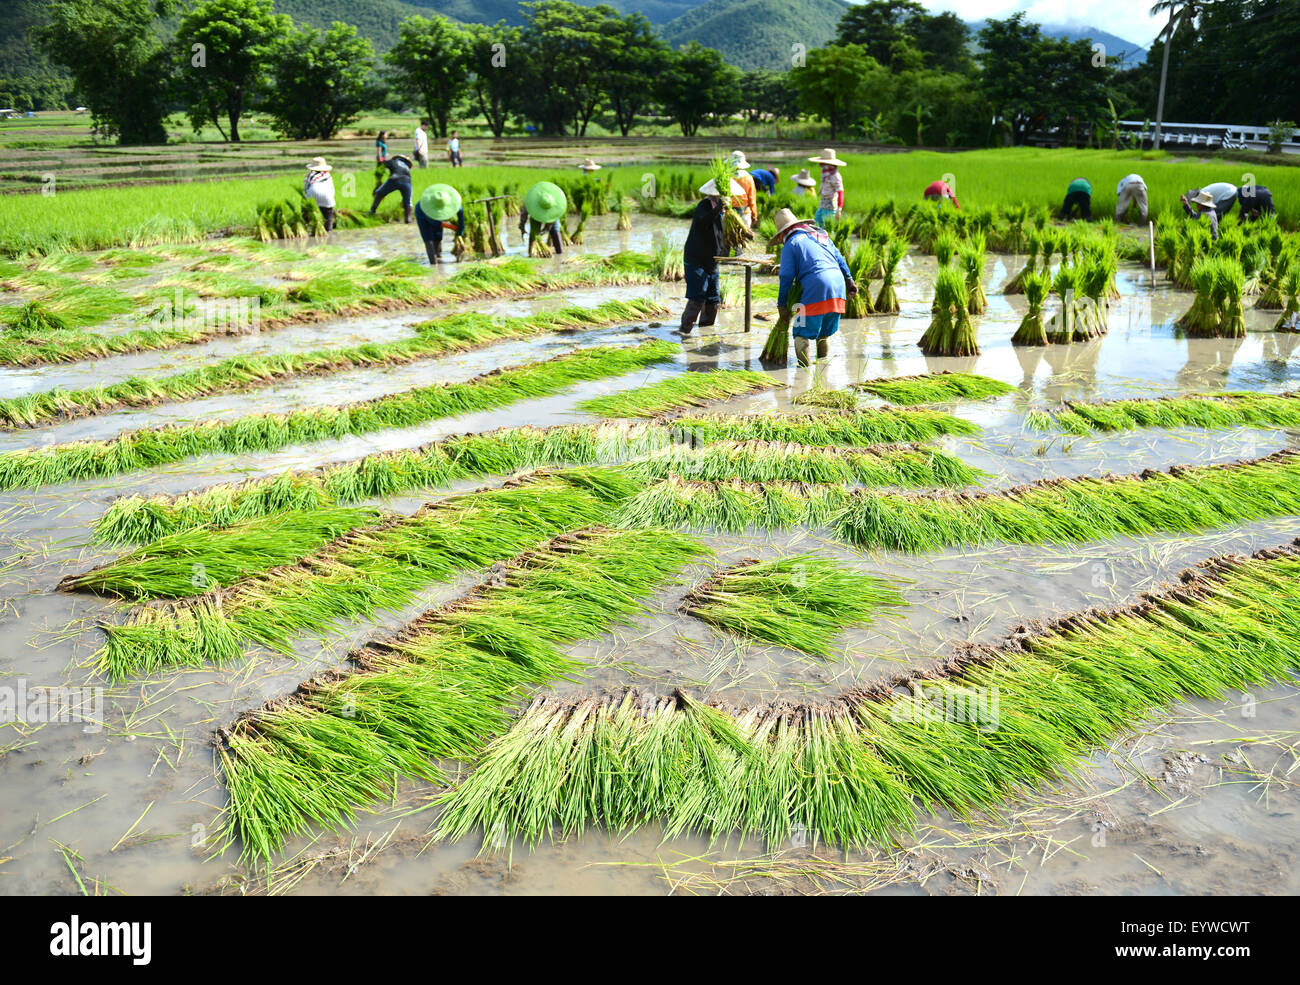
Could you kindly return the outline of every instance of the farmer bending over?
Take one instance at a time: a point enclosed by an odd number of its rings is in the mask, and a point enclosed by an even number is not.
[[[520,213],[519,232],[526,235],[525,246],[529,243],[532,236],[539,236],[546,229],[553,255],[562,254],[562,237],[560,223],[567,211],[567,199],[559,187],[549,182],[538,182],[529,189],[524,198],[524,207]]]
[[[928,185],[922,194],[926,201],[939,201],[950,200],[953,204],[955,209],[960,209],[960,205],[953,189],[944,180],[937,180]]]
[[[411,170],[412,163],[409,158],[399,154],[385,159],[382,163],[389,171],[389,177],[375,192],[369,214],[374,216],[383,199],[395,190],[401,194],[404,213],[404,221],[409,224],[413,221],[412,196],[413,196]]]
[[[713,178],[698,190],[704,196],[696,207],[683,251],[684,271],[687,302],[681,317],[680,331],[684,336],[692,331],[698,317],[701,328],[712,326],[716,321],[717,311],[721,302],[719,273],[716,258],[726,255],[723,226],[725,209],[721,193]],[[733,178],[728,189],[730,197],[744,191]]]
[[[1208,215],[1210,222],[1212,240],[1218,240],[1220,221],[1221,216],[1212,193],[1208,187],[1199,190],[1188,203],[1185,195],[1182,200],[1184,207],[1195,220],[1199,221],[1200,215]]]
[[[460,194],[453,188],[444,184],[434,184],[426,188],[415,208],[415,218],[431,266],[439,263],[444,229],[453,230],[456,236],[464,235],[465,219]]]
[[[1117,202],[1115,214],[1116,223],[1123,222],[1131,204],[1136,203],[1139,211],[1140,223],[1145,224],[1148,220],[1148,205],[1147,188],[1142,177],[1135,173],[1131,173],[1120,180],[1116,188]]]
[[[1238,191],[1236,200],[1239,206],[1240,221],[1248,221],[1261,218],[1266,215],[1275,215],[1276,212],[1271,193],[1267,187],[1247,185],[1241,187]]]
[[[1090,182],[1085,178],[1080,177],[1073,180],[1068,186],[1060,218],[1065,221],[1073,217],[1074,209],[1078,209],[1080,217],[1085,221],[1091,221],[1091,201],[1092,187]]]
[[[809,340],[816,340],[816,354],[819,359],[828,355],[828,338],[837,331],[847,296],[858,293],[846,262],[825,231],[804,220],[799,220],[789,209],[782,209],[775,216],[777,230],[770,245],[785,243],[781,251],[778,308],[782,317],[789,318],[795,340],[795,350],[799,365],[808,366]],[[797,311],[792,316],[787,307],[789,292],[797,280],[801,287],[801,296]]]
[[[1202,187],[1190,189],[1180,197],[1180,201],[1187,215],[1196,220],[1205,212],[1204,208],[1194,208],[1194,202],[1201,193],[1208,193],[1211,198],[1214,210],[1220,220],[1225,217],[1237,200],[1238,194],[1237,186],[1228,182],[1217,182]]]
[[[753,169],[749,172],[757,188],[761,188],[767,195],[774,194],[780,178],[780,169],[776,167],[769,169]]]

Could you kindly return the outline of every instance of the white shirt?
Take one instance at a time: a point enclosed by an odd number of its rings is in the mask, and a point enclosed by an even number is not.
[[[1135,173],[1131,173],[1120,180],[1117,186],[1116,193],[1117,195],[1121,194],[1126,185],[1133,184],[1144,187],[1146,186],[1141,176]]]
[[[332,175],[328,172],[308,172],[304,182],[304,192],[306,196],[314,201],[322,208],[335,208],[335,190]]]
[[[460,142],[458,138],[450,138],[448,141],[448,150],[452,152],[458,152],[459,150]]]
[[[427,154],[427,132],[422,128],[416,128],[414,135],[414,150],[417,155],[423,155]]]

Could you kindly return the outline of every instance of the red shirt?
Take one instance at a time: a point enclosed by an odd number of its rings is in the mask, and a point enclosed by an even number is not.
[[[939,195],[951,200],[956,208],[960,208],[957,198],[951,188],[942,180],[933,181],[923,192],[923,197],[927,197],[933,195]]]

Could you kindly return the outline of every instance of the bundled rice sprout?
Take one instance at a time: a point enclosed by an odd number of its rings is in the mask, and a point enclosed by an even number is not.
[[[543,224],[530,217],[528,221],[528,256],[538,258],[548,258],[554,255],[549,239],[549,235],[552,225],[548,223]]]
[[[45,333],[59,333],[67,331],[70,326],[65,318],[39,301],[31,299],[15,310],[5,312],[5,330],[16,335],[41,335]]]
[[[883,282],[874,304],[874,313],[887,314],[897,314],[901,311],[895,287],[898,268],[908,251],[907,241],[901,238],[892,238],[882,246],[880,255],[883,266]]]
[[[487,584],[455,603],[426,613],[397,635],[371,644],[350,656],[356,670],[314,678],[288,700],[269,703],[219,733],[221,771],[230,795],[224,826],[225,839],[240,842],[246,861],[267,861],[290,837],[314,827],[346,827],[359,807],[386,796],[395,775],[445,783],[436,760],[471,757],[508,724],[507,707],[527,687],[574,675],[582,668],[560,648],[625,624],[643,611],[643,597],[672,582],[685,565],[709,553],[702,545],[668,532],[626,532],[598,529],[563,535],[514,561]]]
[[[27,488],[61,482],[98,478],[175,462],[203,454],[242,454],[420,424],[432,419],[505,406],[523,400],[557,393],[574,383],[619,375],[669,359],[680,348],[674,343],[652,341],[628,348],[598,347],[582,350],[541,362],[500,370],[460,383],[431,385],[348,405],[302,408],[286,413],[255,414],[227,421],[214,420],[196,424],[177,424],[126,432],[109,440],[73,442],[0,454],[0,489]]]
[[[1082,309],[1078,292],[1082,273],[1078,267],[1063,262],[1058,269],[1052,284],[1052,292],[1058,297],[1060,305],[1058,310],[1049,320],[1047,328],[1048,342],[1055,344],[1069,344],[1077,338],[1089,338],[1086,327],[1080,325],[1080,319],[1086,315]]]
[[[979,354],[975,330],[969,317],[969,298],[963,273],[955,267],[945,265],[940,267],[935,282],[935,295],[932,307],[933,315],[931,323],[918,344],[925,354],[939,356],[962,356]]]
[[[486,849],[518,837],[532,846],[547,837],[570,837],[598,824],[618,833],[657,821],[667,835],[697,833],[716,840],[734,834],[764,838],[773,850],[801,829],[819,841],[845,848],[891,843],[914,827],[921,813],[940,811],[963,818],[992,809],[1017,792],[1072,773],[1079,759],[1160,710],[1189,697],[1218,698],[1229,692],[1289,678],[1300,665],[1300,563],[1290,547],[1260,552],[1251,558],[1219,556],[1182,575],[1181,584],[1114,610],[1078,612],[1044,625],[1018,628],[997,646],[960,645],[937,666],[807,704],[783,702],[740,709],[702,704],[680,691],[667,700],[631,692],[611,698],[537,699],[506,733],[489,745],[469,777],[444,795],[436,836],[455,840],[481,828]]]
[[[951,230],[945,228],[935,236],[933,243],[933,251],[938,264],[941,268],[950,264],[957,252],[960,242],[956,234]]]
[[[982,281],[986,249],[984,236],[976,234],[961,245],[958,252],[959,262],[964,274],[967,293],[967,310],[969,314],[983,314],[987,309],[988,304]]]
[[[873,271],[879,261],[875,247],[869,242],[862,239],[849,255],[848,264],[852,278],[858,289],[856,293],[847,298],[844,317],[858,319],[874,312],[869,281]]]
[[[1110,432],[1152,427],[1159,428],[1194,427],[1200,429],[1224,429],[1240,427],[1273,428],[1290,428],[1300,426],[1300,396],[1288,393],[1279,395],[1243,392],[1156,398],[1136,398],[1119,400],[1066,402],[1061,410],[1050,413],[1041,412],[1038,419],[1039,429],[1054,428],[1081,435],[1095,431]]]
[[[1300,332],[1300,264],[1293,264],[1282,279],[1282,289],[1285,299],[1285,305],[1282,312],[1274,326],[1274,332]]]
[[[1024,293],[1026,279],[1035,272],[1036,257],[1043,244],[1041,235],[1035,231],[1031,231],[1027,236],[1027,255],[1025,265],[1007,281],[1002,290],[1003,295],[1008,295]]]
[[[831,560],[811,553],[764,562],[751,558],[724,569],[688,594],[682,604],[683,611],[727,632],[823,657],[831,657],[835,638],[848,626],[871,624],[883,610],[907,605],[895,584],[880,578],[846,570]]]
[[[866,391],[891,403],[905,406],[910,405],[968,399],[979,399],[1006,394],[1015,390],[1012,385],[988,377],[965,373],[941,372],[914,376],[874,379],[853,384],[854,388]]]
[[[581,245],[585,244],[585,225],[591,213],[591,206],[585,201],[579,206],[578,213],[578,220],[573,230],[568,233],[568,238],[571,243],[575,245]],[[664,277],[663,279],[673,279]]]
[[[616,229],[619,231],[631,231],[632,225],[628,199],[620,194],[617,200],[617,220]]]
[[[1216,283],[1215,296],[1220,315],[1217,326],[1217,336],[1227,338],[1244,338],[1246,334],[1243,305],[1243,299],[1246,276],[1240,262],[1232,259],[1224,259],[1219,264],[1215,273]]]
[[[586,400],[577,405],[580,410],[606,417],[654,417],[671,410],[705,406],[708,402],[783,385],[763,372],[744,370],[715,370],[707,372],[683,372],[642,387]]]
[[[789,289],[785,309],[780,311],[760,353],[760,360],[766,364],[786,364],[788,357],[791,322],[800,305],[802,290],[801,282],[797,278]]]
[[[1288,274],[1296,264],[1296,253],[1291,249],[1283,249],[1272,256],[1270,263],[1262,279],[1261,289],[1254,305],[1256,310],[1281,310],[1285,308],[1286,302],[1285,288]]]
[[[1076,308],[1076,316],[1073,339],[1080,342],[1106,334],[1109,305],[1107,297],[1109,274],[1104,257],[1090,252],[1085,255],[1078,269],[1077,289],[1082,295]]]
[[[1022,279],[1022,290],[1025,295],[1028,309],[1012,339],[1012,345],[1029,346],[1046,346],[1049,340],[1043,320],[1043,304],[1051,289],[1052,279],[1046,271],[1031,272]]]
[[[684,260],[681,250],[667,243],[662,243],[656,248],[651,260],[657,279],[664,281],[679,281],[684,279]]]
[[[790,442],[804,445],[831,446],[841,445],[868,446],[884,443],[925,441],[948,435],[971,435],[979,432],[979,427],[971,422],[944,412],[929,410],[864,409],[852,411],[834,412],[829,411],[813,414],[711,415],[689,415],[674,419],[671,424],[694,441],[716,441],[720,440]]]

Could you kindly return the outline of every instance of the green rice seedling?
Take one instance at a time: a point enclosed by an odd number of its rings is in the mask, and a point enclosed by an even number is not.
[[[616,226],[617,231],[630,231],[632,228],[631,216],[627,198],[618,195],[616,211],[618,216]]]
[[[1165,267],[1167,275],[1172,279],[1171,268],[1174,263],[1179,249],[1180,239],[1179,227],[1169,222],[1159,222],[1157,226],[1155,236],[1156,261],[1158,265]]]
[[[878,262],[876,249],[869,241],[861,240],[849,256],[848,264],[852,278],[858,290],[847,299],[844,318],[862,318],[874,312],[869,281],[872,272]]]
[[[1002,294],[1007,295],[1023,293],[1026,278],[1035,272],[1036,257],[1042,246],[1042,236],[1036,231],[1030,231],[1027,235],[1027,251],[1026,262],[1017,273],[1012,276],[1002,288]]]
[[[1285,298],[1285,305],[1282,312],[1274,326],[1274,332],[1295,332],[1300,331],[1300,263],[1292,265],[1285,275],[1282,281],[1282,291]]]
[[[204,453],[242,454],[420,424],[428,420],[509,405],[524,400],[558,393],[574,383],[616,376],[669,359],[679,350],[675,343],[651,341],[629,348],[594,347],[540,362],[501,370],[460,383],[432,385],[343,406],[302,408],[286,413],[256,414],[231,420],[172,425],[126,432],[110,440],[75,442],[0,454],[0,489],[22,488],[108,476],[183,460]]]
[[[1108,272],[1104,260],[1093,253],[1087,253],[1078,268],[1077,290],[1081,296],[1077,305],[1073,341],[1084,341],[1106,334],[1109,303],[1106,297],[1108,278]]]
[[[927,441],[946,435],[968,435],[978,433],[980,428],[970,421],[942,412],[930,410],[864,409],[850,412],[823,412],[812,414],[714,415],[688,415],[676,418],[670,423],[693,441],[753,440],[821,446],[850,445],[862,447],[883,443]]]
[[[908,251],[907,241],[901,238],[893,238],[881,247],[880,255],[883,266],[883,281],[873,306],[873,312],[880,314],[896,314],[901,311],[895,287],[898,268]]]
[[[832,560],[813,554],[804,554],[767,562],[749,559],[724,569],[691,591],[681,605],[685,612],[730,633],[824,657],[832,656],[834,639],[849,625],[870,625],[885,609],[906,606],[905,600],[891,581],[843,569]]]
[[[1052,281],[1047,272],[1031,272],[1022,280],[1022,288],[1026,298],[1028,309],[1012,339],[1012,345],[1035,346],[1046,346],[1049,341],[1042,315],[1044,301],[1051,289]]]
[[[1190,277],[1196,292],[1191,308],[1176,321],[1177,326],[1190,335],[1199,337],[1213,336],[1217,333],[1220,314],[1215,302],[1215,293],[1219,281],[1218,276],[1219,258],[1204,256],[1197,259],[1192,269]]]
[[[770,331],[760,355],[761,363],[773,365],[783,365],[787,364],[792,319],[800,304],[802,289],[801,283],[796,279],[788,292],[785,308],[779,311],[777,320]]]
[[[61,333],[67,331],[70,327],[67,321],[56,312],[51,310],[39,301],[33,300],[27,302],[11,313],[6,311],[5,330],[16,335],[43,335],[47,333]]]
[[[966,311],[970,314],[983,314],[987,309],[988,304],[982,281],[986,250],[985,241],[982,235],[977,235],[963,243],[958,252],[959,263],[964,274],[968,298]]]
[[[956,234],[949,229],[945,229],[935,236],[933,244],[933,252],[941,269],[951,263],[957,252],[960,242]]]
[[[586,400],[577,405],[579,409],[589,413],[611,418],[654,417],[669,411],[705,406],[708,402],[783,385],[763,372],[744,370],[716,370],[708,372],[690,372],[680,373],[645,386]]]
[[[1253,307],[1258,310],[1284,310],[1286,303],[1285,286],[1288,274],[1296,263],[1296,254],[1289,250],[1284,250],[1270,260],[1270,264],[1263,276],[1261,289]]]
[[[842,390],[825,387],[816,382],[811,388],[797,395],[792,402],[797,405],[836,410],[854,410],[858,404],[858,396],[851,390]]]
[[[1236,393],[1219,393],[1214,395],[1131,399],[1108,401],[1074,401],[1066,403],[1061,411],[1040,420],[1043,430],[1057,428],[1080,434],[1096,431],[1110,432],[1152,427],[1167,428],[1190,427],[1213,430],[1241,427],[1270,428],[1288,428],[1300,426],[1300,399],[1290,394]]]
[[[1016,388],[999,380],[973,374],[945,372],[912,376],[874,379],[853,384],[854,388],[866,391],[891,403],[905,406],[965,399],[981,399],[1013,392]]]
[[[1048,320],[1047,331],[1048,342],[1055,344],[1067,344],[1075,340],[1077,333],[1083,330],[1077,324],[1081,316],[1079,297],[1080,272],[1078,268],[1066,263],[1062,263],[1053,279],[1052,292],[1058,297],[1060,304],[1058,311]]]
[[[1218,337],[1233,338],[1244,338],[1246,334],[1243,306],[1245,275],[1241,264],[1237,260],[1227,259],[1220,262],[1215,273],[1215,295],[1219,308],[1219,316],[1216,328]]]
[[[940,267],[935,283],[934,312],[930,326],[919,342],[920,349],[927,355],[948,356],[976,355],[979,351],[975,331],[969,316],[969,298],[964,277],[961,271],[955,267],[945,265]]]
[[[563,535],[506,566],[491,581],[455,603],[426,613],[394,637],[374,642],[351,656],[355,671],[313,679],[288,701],[271,702],[220,733],[220,765],[230,796],[224,827],[226,839],[239,842],[248,861],[267,861],[288,837],[314,826],[345,826],[359,808],[384,796],[395,775],[437,782],[445,779],[435,760],[470,757],[480,751],[485,740],[506,727],[506,706],[526,687],[573,675],[581,669],[560,647],[601,634],[641,614],[644,596],[672,582],[685,565],[709,553],[701,544],[667,532],[627,532],[596,529]]]
[[[680,250],[667,243],[663,243],[658,246],[652,256],[651,262],[657,279],[664,281],[681,281],[684,277],[684,260]]]

